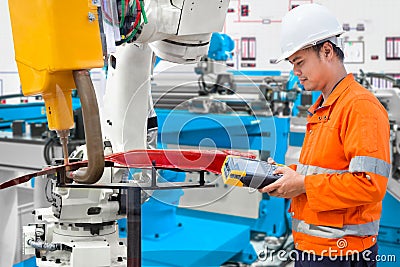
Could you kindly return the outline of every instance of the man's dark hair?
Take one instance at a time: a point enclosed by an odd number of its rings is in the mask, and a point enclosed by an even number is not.
[[[334,52],[340,61],[343,62],[344,58],[344,54],[342,50],[333,43],[330,41],[325,41],[328,42],[332,45]],[[322,47],[325,42],[323,42],[311,47],[315,52],[319,53]]]

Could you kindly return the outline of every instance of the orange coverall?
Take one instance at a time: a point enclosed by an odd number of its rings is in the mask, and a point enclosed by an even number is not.
[[[325,256],[334,255],[338,256],[360,252],[373,246],[377,240],[383,198],[385,194],[390,170],[390,146],[389,142],[390,128],[387,112],[374,95],[355,81],[352,74],[348,74],[336,87],[321,107],[322,95],[309,110],[307,130],[297,169],[299,173],[305,175],[305,183],[306,193],[293,198],[291,204],[292,225],[295,247],[301,251],[309,250],[316,254]]]

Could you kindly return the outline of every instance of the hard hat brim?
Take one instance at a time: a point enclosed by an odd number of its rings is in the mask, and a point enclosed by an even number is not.
[[[278,63],[284,60],[288,60],[287,59],[298,51],[303,49],[309,46],[310,45],[305,45],[307,46],[302,46],[296,47],[292,49],[281,54],[278,58],[275,63]]]
[[[276,64],[284,60],[287,60],[288,58],[289,57],[295,53],[296,52],[295,50],[292,54],[291,50],[290,52],[287,52],[282,54],[276,59],[275,64]]]
[[[330,36],[320,39],[314,40],[304,45],[297,47],[294,48],[281,54],[276,60],[275,63],[278,63],[282,61],[287,59],[298,51],[311,47],[319,43],[327,41],[331,41],[334,45],[338,46],[339,48],[343,50],[342,44],[340,43],[339,45],[339,37],[344,31],[342,30],[340,31],[339,31],[332,36]]]

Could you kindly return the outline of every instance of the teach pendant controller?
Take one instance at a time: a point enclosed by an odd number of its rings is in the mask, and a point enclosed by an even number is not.
[[[264,161],[234,156],[227,156],[221,170],[222,176],[225,184],[227,184],[242,187],[249,187],[253,188],[258,189],[262,188],[274,182],[282,176],[282,174],[274,174],[274,171],[282,165],[271,164]]]

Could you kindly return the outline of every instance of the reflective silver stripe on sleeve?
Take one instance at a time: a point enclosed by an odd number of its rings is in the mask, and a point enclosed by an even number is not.
[[[341,170],[329,169],[316,166],[299,164],[297,166],[297,172],[298,172],[303,175],[323,174],[326,173],[331,174],[336,173],[341,174],[349,171],[347,170]]]
[[[349,168],[350,172],[369,172],[373,173],[389,178],[390,170],[391,167],[390,164],[383,160],[376,158],[365,156],[357,156],[353,158],[352,158],[350,162],[350,166]]]
[[[326,238],[341,238],[345,236],[351,235],[356,236],[362,236],[377,235],[379,230],[379,220],[364,224],[352,225],[345,225],[341,228],[308,224],[304,221],[292,218],[292,229],[296,232],[303,233],[312,236]]]

